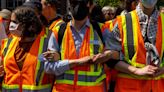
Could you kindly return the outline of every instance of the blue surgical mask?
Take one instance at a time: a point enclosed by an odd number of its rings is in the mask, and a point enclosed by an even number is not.
[[[158,0],[141,0],[142,5],[146,8],[152,8],[156,5],[157,1]]]

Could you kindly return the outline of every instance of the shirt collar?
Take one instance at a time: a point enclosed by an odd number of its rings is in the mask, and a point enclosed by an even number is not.
[[[140,4],[138,4],[138,6],[136,8],[137,15],[139,16],[139,21],[142,22],[146,22],[146,21],[148,18],[149,17],[145,14],[143,12],[140,6]],[[159,13],[156,7],[155,9],[150,17],[151,20],[155,22],[159,21],[158,20]]]

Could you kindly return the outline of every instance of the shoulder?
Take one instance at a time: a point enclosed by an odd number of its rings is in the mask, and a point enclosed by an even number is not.
[[[9,48],[10,45],[11,47],[11,42],[14,41],[13,39],[15,38],[10,37],[12,38],[7,38],[2,40],[1,43],[2,43],[1,46],[1,55],[5,50],[5,49]],[[14,45],[13,43],[12,47]],[[16,41],[16,38],[15,40]]]
[[[54,31],[59,30],[60,26],[64,23],[66,23],[61,19],[57,19],[59,20],[54,21],[49,28],[50,30]]]

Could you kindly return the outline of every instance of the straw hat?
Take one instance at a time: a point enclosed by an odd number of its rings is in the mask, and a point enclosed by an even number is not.
[[[11,13],[11,11],[7,9],[3,9],[0,11],[0,15],[2,18],[9,19],[10,19]]]

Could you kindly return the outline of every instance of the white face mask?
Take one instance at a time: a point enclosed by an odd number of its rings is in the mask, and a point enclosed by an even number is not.
[[[141,2],[145,8],[152,8],[156,5],[157,1],[158,0],[141,0]]]
[[[19,24],[13,23],[15,22],[10,22],[9,29],[10,33],[15,36],[20,37],[22,36],[22,32],[18,30]]]
[[[20,24],[13,23],[15,22],[10,22],[9,29],[11,31],[17,30],[19,25]]]

